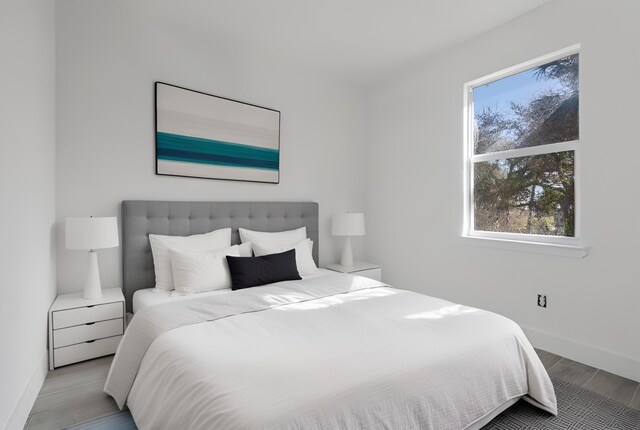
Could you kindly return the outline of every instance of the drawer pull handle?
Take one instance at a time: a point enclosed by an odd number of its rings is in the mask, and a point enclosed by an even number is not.
[[[88,323],[84,324],[86,325],[92,325],[96,323],[94,322],[90,322]]]
[[[91,308],[95,306],[96,305],[89,305],[85,307],[90,308]]]
[[[94,340],[87,341],[84,343],[91,343],[95,342],[95,338]]]

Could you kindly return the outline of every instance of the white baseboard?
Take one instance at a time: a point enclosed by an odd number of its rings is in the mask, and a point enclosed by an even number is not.
[[[44,354],[38,365],[34,371],[23,394],[6,424],[4,428],[6,430],[19,430],[24,428],[32,408],[44,382],[48,369],[48,352],[46,349]]]
[[[535,329],[523,326],[522,328],[530,342],[537,348],[545,350],[581,363],[586,364],[629,379],[640,382],[640,360],[613,352],[591,345],[558,336]]]

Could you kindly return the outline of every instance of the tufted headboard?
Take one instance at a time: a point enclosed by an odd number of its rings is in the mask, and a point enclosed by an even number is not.
[[[126,299],[127,309],[131,313],[133,293],[139,289],[155,287],[155,278],[153,261],[148,235],[153,234],[184,236],[209,232],[221,228],[232,227],[232,244],[240,243],[238,228],[275,232],[293,229],[306,226],[308,238],[314,241],[313,256],[318,264],[319,237],[318,232],[318,203],[312,202],[191,202],[169,201],[122,201],[122,209],[123,291]]]

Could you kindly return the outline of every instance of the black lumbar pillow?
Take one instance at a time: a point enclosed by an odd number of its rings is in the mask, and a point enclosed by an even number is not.
[[[292,280],[298,280],[302,279],[299,275],[296,262],[295,248],[285,252],[255,257],[244,257],[226,256],[232,280],[232,290],[235,290],[252,287],[283,281]]]

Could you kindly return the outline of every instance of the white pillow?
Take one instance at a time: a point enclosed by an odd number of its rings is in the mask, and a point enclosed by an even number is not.
[[[239,250],[239,256],[244,257],[249,257],[253,256],[252,247],[252,243],[250,242],[247,242],[237,245]]]
[[[231,228],[224,228],[207,233],[189,236],[168,236],[151,234],[149,236],[153,257],[156,282],[156,288],[162,290],[174,290],[174,285],[169,250],[185,252],[209,252],[226,248],[231,247]]]
[[[293,230],[278,232],[264,232],[248,230],[243,228],[239,229],[240,238],[242,243],[249,242],[265,247],[276,247],[289,246],[291,250],[294,245],[307,238],[306,227],[303,227]]]
[[[292,246],[276,246],[270,247],[264,246],[258,243],[252,243],[253,252],[257,256],[284,252],[295,248],[296,259],[296,263],[299,274],[302,276],[314,274],[318,269],[313,259],[312,253],[313,243],[310,239],[305,239]]]
[[[229,269],[226,258],[227,255],[236,256],[240,256],[240,252],[238,244],[218,251],[201,253],[183,252],[170,250],[171,262],[173,276],[175,287],[174,295],[183,295],[223,289],[231,288],[231,278]]]

